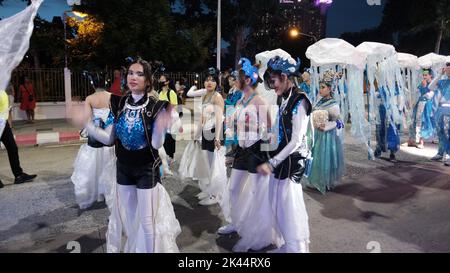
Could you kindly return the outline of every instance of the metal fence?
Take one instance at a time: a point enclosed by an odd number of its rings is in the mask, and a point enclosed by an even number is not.
[[[15,101],[20,103],[19,84],[20,78],[23,76],[27,77],[33,85],[36,95],[36,100],[39,102],[65,102],[64,77],[64,69],[17,69],[13,71],[11,81],[16,91]],[[94,91],[87,77],[83,73],[83,71],[73,70],[71,74],[72,101],[83,101],[90,94]],[[190,72],[168,72],[167,74],[173,82],[179,81],[184,77],[186,81],[186,85],[189,87],[195,84],[200,88],[203,88],[204,75],[200,73]],[[155,83],[159,78],[160,74],[155,74],[154,79]],[[110,71],[109,75],[113,75],[113,71]]]
[[[36,96],[36,100],[39,102],[50,102],[65,101],[64,84],[64,69],[17,69],[12,72],[11,82],[15,90],[15,102],[20,102],[21,95],[19,91],[20,81],[21,77],[27,77],[31,82],[33,86]]]

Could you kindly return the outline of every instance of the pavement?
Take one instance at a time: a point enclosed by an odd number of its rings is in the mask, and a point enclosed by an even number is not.
[[[13,133],[15,137],[16,143],[19,147],[46,145],[60,144],[77,143],[86,142],[87,139],[80,136],[80,128],[75,127],[68,119],[51,119],[47,120],[35,120],[33,124],[22,120],[17,121],[13,121]],[[186,103],[183,107],[183,111],[188,114],[193,108],[194,103],[193,99],[187,99]],[[4,149],[3,145],[0,141],[0,148]]]
[[[304,198],[309,217],[311,237],[311,253],[366,253],[373,252],[396,253],[421,253],[450,252],[450,215],[448,211],[450,204],[450,169],[441,163],[429,161],[429,156],[436,152],[437,146],[428,142],[424,150],[403,146],[397,155],[399,163],[388,162],[388,152],[375,161],[368,161],[365,149],[347,134],[345,140],[346,173],[341,182],[334,190],[324,195],[306,187],[304,191]],[[73,171],[73,163],[81,143],[20,148],[19,152],[24,170],[38,175],[34,182],[15,186],[5,151],[0,151],[0,178],[6,185],[0,192],[0,252],[66,252],[105,253],[105,235],[107,224],[108,210],[104,203],[98,203],[86,210],[79,209],[76,203],[70,178]],[[163,178],[163,184],[171,197],[176,216],[183,230],[176,240],[182,253],[229,253],[239,238],[235,233],[229,236],[220,236],[215,232],[225,222],[217,205],[200,206],[195,196],[199,192],[198,183],[192,180],[182,181],[176,175],[180,158],[188,141],[180,140],[177,144],[176,161],[171,168],[175,175]]]
[[[324,195],[310,188],[304,188],[304,198],[309,217],[311,240],[310,251],[316,253],[366,253],[373,252],[396,253],[423,253],[450,252],[450,215],[448,211],[450,204],[450,167],[445,167],[442,163],[428,161],[437,152],[437,145],[427,142],[424,149],[403,146],[397,154],[398,164],[388,161],[389,153],[384,153],[380,159],[369,161],[364,146],[358,143],[347,133],[344,139],[344,145],[346,171],[341,183],[332,191]],[[81,143],[59,143],[22,147],[19,151],[22,166],[26,172],[39,174],[34,182],[14,186],[6,151],[0,149],[0,178],[6,186],[0,190],[0,252],[64,252],[105,253],[105,236],[109,211],[104,203],[95,203],[90,209],[82,210],[77,207],[70,177],[73,171],[73,163]],[[175,162],[171,168],[175,175],[163,178],[163,184],[171,197],[176,216],[180,223],[182,231],[176,241],[182,253],[229,253],[239,238],[235,233],[229,236],[218,236],[216,230],[225,223],[218,205],[200,206],[195,195],[200,192],[197,182],[190,180],[181,181],[177,175],[178,165],[194,126],[187,122],[176,149]],[[62,120],[59,124],[52,121],[41,126],[63,133],[63,128],[74,129]],[[14,129],[18,134],[36,131],[36,124]]]
[[[85,139],[80,136],[80,130],[74,126],[66,119],[54,119],[50,120],[36,120],[31,124],[24,121],[13,121],[13,133],[15,137],[17,145],[20,147],[29,146],[49,144],[57,144],[70,143],[84,141]]]

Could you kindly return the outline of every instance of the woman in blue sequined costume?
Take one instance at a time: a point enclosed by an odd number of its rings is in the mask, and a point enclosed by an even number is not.
[[[325,73],[324,78],[320,83],[320,94],[321,98],[314,106],[312,116],[315,130],[314,135],[314,145],[312,151],[312,155],[313,159],[310,174],[308,178],[308,184],[314,187],[324,195],[327,190],[331,190],[335,185],[339,183],[343,175],[344,169],[344,156],[342,140],[338,134],[338,131],[343,128],[343,123],[340,116],[340,109],[338,103],[333,97],[333,89],[334,76],[333,72],[329,71]]]
[[[117,193],[116,198],[109,221],[107,237],[107,252],[121,252],[121,235],[123,226],[127,239],[124,252],[179,252],[175,239],[181,231],[179,223],[176,219],[170,197],[165,189],[161,184],[160,171],[161,160],[158,154],[158,149],[162,147],[167,130],[172,123],[172,114],[174,110],[168,102],[155,100],[146,94],[152,89],[152,75],[150,63],[139,59],[129,66],[127,73],[127,83],[128,91],[126,95],[122,97],[111,95],[110,104],[111,111],[104,129],[95,126],[91,120],[85,126],[89,135],[106,145],[115,144],[117,159]]]
[[[450,62],[446,63],[446,68],[442,69],[441,73],[433,80],[429,87],[431,91],[435,92],[434,98],[435,102],[438,106],[435,115],[436,127],[437,134],[439,138],[439,145],[438,152],[431,160],[440,162],[444,159],[444,155],[450,155]],[[445,161],[445,165],[450,167],[450,158]]]
[[[295,253],[302,253],[309,252],[309,231],[308,216],[304,202],[301,182],[305,169],[306,159],[309,153],[307,145],[307,129],[312,107],[307,95],[295,86],[293,80],[298,74],[298,69],[300,65],[300,59],[294,60],[287,52],[282,54],[274,56],[267,63],[268,68],[265,77],[270,89],[274,90],[278,97],[277,103],[279,108],[276,124],[272,127],[272,131],[276,136],[275,143],[277,147],[269,153],[271,158],[265,163],[258,166],[258,172],[265,175],[269,175],[269,198],[275,218],[275,227],[280,233],[285,243],[274,252]]]
[[[433,92],[428,88],[432,80],[432,74],[431,70],[427,69],[423,71],[423,80],[419,88],[420,96],[413,110],[412,117],[412,122],[409,131],[409,137],[408,146],[412,147],[416,147],[422,149],[424,146],[424,139],[428,139],[434,136],[434,128],[432,120]]]

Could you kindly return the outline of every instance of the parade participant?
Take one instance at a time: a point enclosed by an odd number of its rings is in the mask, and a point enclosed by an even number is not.
[[[227,97],[225,101],[225,114],[227,118],[234,113],[237,102],[242,98],[242,91],[238,89],[236,79],[237,81],[237,72],[235,71],[230,74],[227,79],[229,83],[230,88],[228,92]],[[230,166],[234,156],[238,143],[236,133],[234,136],[230,138],[225,135],[225,140],[224,144],[227,150],[227,166]],[[230,128],[235,132],[237,128],[234,124],[234,128]]]
[[[81,146],[74,163],[74,169],[71,180],[74,185],[74,190],[77,203],[81,209],[85,209],[89,207],[96,201],[102,201],[104,198],[110,210],[112,205],[114,184],[116,180],[116,158],[113,146],[107,146],[96,140],[92,136],[88,136],[88,143]],[[85,114],[88,119],[92,121],[95,126],[104,129],[111,125],[112,119],[107,120],[110,113],[109,102],[112,94],[106,91],[106,81],[105,74],[100,72],[94,73],[85,72],[95,92],[87,97],[85,101],[84,108]]]
[[[224,101],[221,95],[217,92],[218,82],[218,77],[216,69],[210,68],[208,71],[204,84],[205,88],[197,90],[195,85],[191,87],[187,94],[188,97],[202,97],[202,111],[200,120],[197,128],[197,132],[194,138],[196,140],[201,138],[201,147],[204,152],[204,157],[211,168],[213,164],[214,150],[221,148],[222,130],[223,121]],[[218,202],[218,193],[211,190],[210,189],[218,187],[213,186],[214,181],[209,181],[209,178],[199,179],[199,184],[201,191],[197,196],[200,200],[199,204],[204,205],[211,205]]]
[[[435,99],[438,105],[435,115],[437,133],[439,140],[439,146],[438,153],[430,160],[437,161],[442,161],[445,154],[450,155],[450,138],[449,134],[450,120],[450,62],[446,62],[446,68],[442,69],[441,73],[432,81],[429,87],[430,91],[436,92]],[[446,166],[450,166],[450,157],[445,163]]]
[[[302,78],[302,82],[299,87],[300,89],[308,95],[308,98],[311,98],[311,93],[310,95],[311,89],[311,76],[309,71],[305,71],[301,76]]]
[[[259,82],[263,82],[258,76],[258,68],[252,65],[248,59],[242,58],[240,62],[241,67],[238,72],[236,87],[243,92],[243,96],[237,103],[235,112],[229,119],[227,123],[237,123],[237,132],[232,132],[233,125],[228,127],[226,134],[237,134],[238,145],[232,166],[229,188],[231,224],[218,229],[218,234],[228,234],[237,230],[241,238],[233,248],[234,252],[244,252],[250,249],[258,250],[272,244],[279,244],[280,239],[277,240],[274,218],[268,197],[269,177],[258,173],[256,168],[268,160],[268,149],[264,147],[267,128],[272,126],[266,101],[257,93],[256,88]]]
[[[303,198],[303,191],[300,182],[303,175],[306,158],[309,153],[307,146],[307,129],[312,107],[307,95],[294,86],[293,77],[297,76],[300,60],[296,61],[291,57],[283,57],[277,56],[269,60],[267,72],[270,77],[265,78],[268,82],[270,89],[274,89],[278,96],[279,112],[275,126],[278,130],[277,142],[278,146],[276,150],[272,152],[270,160],[258,167],[258,172],[265,175],[270,175],[269,187],[269,198],[276,217],[277,228],[280,232],[285,242],[283,246],[275,251],[282,252],[309,252],[309,234],[308,217]]]
[[[424,139],[428,139],[433,137],[434,132],[434,128],[432,120],[432,113],[433,103],[432,99],[435,92],[430,91],[429,86],[432,80],[432,72],[429,68],[422,71],[423,78],[422,83],[418,87],[420,94],[419,98],[413,109],[412,116],[412,122],[409,131],[409,135],[408,146],[412,147],[416,147],[420,149],[424,149]]]
[[[344,158],[342,141],[337,131],[345,127],[340,116],[340,108],[333,96],[335,88],[335,73],[329,70],[324,74],[323,78],[320,82],[320,87],[319,91],[321,99],[313,106],[312,117],[315,131],[314,134],[314,145],[312,151],[312,162],[311,171],[308,177],[308,183],[324,194],[339,182],[342,177],[344,169]]]
[[[225,107],[230,106],[236,106],[236,104],[242,97],[242,91],[238,88],[236,83],[237,77],[236,73],[234,72],[230,74],[227,79],[229,84],[230,88],[228,92],[227,97],[225,101]]]
[[[397,84],[396,89],[393,93],[385,87],[378,87],[376,80],[374,81],[375,89],[376,103],[378,111],[376,113],[376,137],[377,145],[373,155],[377,158],[381,157],[382,152],[390,151],[389,160],[395,163],[397,162],[395,153],[399,150],[400,146],[400,125],[395,123],[394,118],[392,112],[388,110],[393,107],[392,102],[389,98],[393,96],[398,96]],[[390,91],[390,95],[386,94]]]
[[[127,71],[127,87],[129,91],[124,97],[112,95],[110,101],[111,111],[106,123],[111,125],[104,128],[96,127],[92,121],[88,122],[85,126],[89,134],[96,139],[106,145],[115,144],[117,159],[117,196],[114,211],[120,210],[119,220],[115,217],[110,218],[110,224],[108,228],[108,245],[114,244],[114,247],[107,246],[109,250],[120,251],[120,236],[123,223],[127,237],[125,252],[179,252],[175,239],[181,230],[179,223],[176,219],[169,195],[161,183],[159,168],[161,164],[161,160],[158,155],[158,150],[163,144],[166,132],[171,123],[173,107],[166,101],[156,101],[146,95],[152,88],[152,75],[150,63],[140,59],[132,62]]]

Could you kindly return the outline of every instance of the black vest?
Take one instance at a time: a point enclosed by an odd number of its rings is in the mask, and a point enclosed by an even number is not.
[[[296,87],[292,87],[291,95],[284,110],[280,114],[279,118],[280,126],[280,132],[283,136],[276,150],[270,153],[271,157],[275,156],[283,150],[292,139],[292,132],[293,126],[292,121],[294,108],[302,99],[306,104],[306,113],[308,117],[311,114],[312,106],[306,94]],[[274,169],[275,178],[282,179],[290,178],[299,183],[304,171],[306,155],[302,155],[299,151],[296,151],[290,155]],[[281,96],[278,100],[278,105],[281,106]]]
[[[151,97],[149,97],[145,94],[143,99],[144,103],[148,97],[149,101],[149,102],[143,112],[143,119],[148,147],[138,151],[127,151],[122,145],[119,139],[116,139],[115,145],[116,147],[116,155],[120,161],[122,156],[126,156],[128,162],[121,162],[125,164],[138,165],[153,162],[155,167],[159,167],[161,161],[158,154],[158,151],[151,146],[153,125],[158,114],[161,110],[166,108],[170,102],[157,100]],[[128,98],[132,96],[130,92],[124,96],[119,96],[112,94],[111,95],[110,105],[112,114],[113,114],[115,123],[117,123],[125,108],[125,104]],[[142,157],[150,157],[146,160],[142,161]]]

